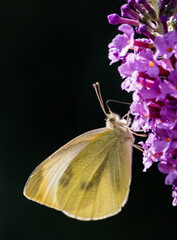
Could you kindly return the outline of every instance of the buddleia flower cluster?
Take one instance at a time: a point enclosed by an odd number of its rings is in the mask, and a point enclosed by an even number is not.
[[[145,171],[155,162],[157,162],[159,171],[166,174],[165,180],[165,184],[172,186],[173,207],[177,205],[177,13],[177,0],[161,0],[157,1],[137,0],[127,0],[125,4],[121,6],[121,17],[116,12],[108,16],[109,24],[118,25],[118,33],[109,45],[109,54],[110,64],[120,61],[121,65],[119,63],[118,71],[124,80],[120,86],[128,92],[133,92],[133,101],[130,107],[131,112],[134,116],[134,120],[132,124],[132,129],[136,131],[142,129],[149,134],[145,142],[140,142],[143,148],[143,162]]]

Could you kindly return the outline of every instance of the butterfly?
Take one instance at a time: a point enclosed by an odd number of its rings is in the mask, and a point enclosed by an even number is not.
[[[44,161],[33,171],[24,188],[24,195],[28,198],[39,203],[63,212],[70,217],[82,220],[97,220],[109,217],[118,213],[127,201],[131,179],[132,157],[132,147],[134,138],[126,120],[121,118],[116,114],[112,112],[106,113],[101,95],[99,84],[97,82],[94,86],[99,100],[106,117],[106,127],[93,130],[85,133],[72,140],[55,152]]]

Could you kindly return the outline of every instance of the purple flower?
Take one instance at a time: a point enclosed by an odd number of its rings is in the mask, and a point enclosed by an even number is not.
[[[173,183],[177,178],[177,172],[173,167],[172,165],[172,168],[170,172],[168,174],[165,179],[165,184],[168,185],[172,185]]]
[[[138,83],[138,75],[139,75],[137,71],[135,71],[132,75],[131,77],[127,77],[121,85],[122,89],[127,91],[128,92],[135,91],[139,85],[141,83]]]
[[[173,84],[177,91],[177,70],[173,70],[175,71],[171,71],[168,77],[168,80]]]
[[[177,192],[175,191],[172,192],[173,201],[172,205],[175,206],[177,206]]]
[[[166,161],[162,161],[158,163],[158,167],[159,171],[160,171],[165,174],[168,174],[170,171],[172,166],[171,163],[170,163]]]
[[[108,15],[108,19],[109,23],[115,25],[119,24],[119,22],[120,16],[119,18],[118,14],[112,13],[114,14]]]
[[[162,56],[168,59],[174,53],[176,53],[177,49],[177,32],[175,31],[170,31],[164,35],[160,35],[156,37],[154,41],[156,45],[157,52],[155,57]]]
[[[151,150],[151,146],[154,138],[154,134],[150,133],[152,134],[149,134],[148,138],[145,143],[143,142],[139,142],[144,149],[143,156],[143,163],[144,167],[143,172],[146,172],[148,168],[150,168],[152,165],[154,161],[154,159],[158,156],[153,156],[153,154]]]
[[[111,65],[116,62],[120,60],[119,54],[118,51],[114,45],[114,43],[112,42],[108,45],[109,49],[108,58],[111,60],[110,65]]]
[[[119,71],[122,76],[130,76],[132,75],[134,71],[142,72],[146,74],[151,78],[153,78],[157,77],[159,73],[159,69],[153,57],[154,57],[152,51],[149,49],[144,50],[144,48],[141,52],[136,54],[137,55],[129,53],[125,60],[126,62],[119,67]]]
[[[161,99],[166,99],[164,98],[168,96],[166,95],[174,96],[172,97],[177,97],[177,92],[176,88],[173,84],[166,80],[163,80],[159,86],[161,91],[161,93],[158,98],[158,100]]]
[[[139,72],[143,72],[150,76],[151,77],[155,78],[156,77],[157,77],[159,73],[159,69],[156,62],[155,62],[152,50],[148,49],[144,50],[144,48],[138,55],[137,53],[136,60],[137,71]]]
[[[118,34],[112,41],[109,45],[109,54],[108,56],[111,61],[110,65],[119,60],[127,54],[128,50],[132,47],[133,47],[134,39],[134,31],[132,27],[126,24],[122,24],[118,29],[118,30],[123,32],[125,34]]]
[[[131,77],[133,75],[134,71],[136,71],[135,59],[135,55],[132,53],[128,54],[128,55],[125,60],[126,62],[121,65],[118,69],[120,74],[121,74],[122,77]]]
[[[132,125],[132,129],[135,131],[136,131],[142,128],[145,130],[149,129],[148,126],[149,114],[149,110],[146,104],[142,103],[142,104],[139,102],[135,102],[135,101],[131,104],[130,108],[132,113],[135,117]]]
[[[139,90],[139,92],[142,98],[148,100],[156,98],[157,96],[161,94],[160,88],[159,85],[161,81],[159,77],[158,77],[154,80],[146,79],[142,79],[142,83],[143,87]]]

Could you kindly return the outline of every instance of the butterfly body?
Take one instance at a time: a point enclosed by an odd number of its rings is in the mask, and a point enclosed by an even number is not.
[[[134,140],[131,132],[125,120],[119,118],[119,116],[113,113],[107,114],[106,127],[94,130],[83,134],[69,142],[49,157],[35,169],[29,178],[24,189],[25,196],[30,199],[47,206],[64,212],[68,216],[82,220],[96,220],[105,218],[114,215],[119,212],[127,201],[131,179],[131,171],[132,145]]]

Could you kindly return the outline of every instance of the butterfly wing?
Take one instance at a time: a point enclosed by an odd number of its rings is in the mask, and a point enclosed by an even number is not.
[[[115,131],[104,128],[83,134],[70,142],[53,154],[37,167],[32,174],[26,184],[24,191],[25,196],[37,202],[62,211],[71,217],[83,220],[93,220],[105,218],[119,212],[127,200],[131,178],[131,159],[132,143],[129,137],[126,139]]]
[[[64,213],[72,217],[82,220],[95,220],[105,218],[109,216],[114,215],[119,212],[127,200],[131,178],[131,163],[132,141],[129,137],[125,139],[125,137],[112,130],[108,130],[99,134],[76,156],[63,174],[58,183],[57,196],[59,207]]]
[[[61,177],[69,165],[79,152],[83,150],[85,146],[97,136],[106,130],[106,128],[102,128],[85,133],[74,139],[62,147],[50,156],[37,167],[33,172],[29,178],[24,188],[24,195],[28,198],[39,203],[43,204],[56,209],[61,210],[58,204],[57,195],[57,191],[58,183]]]

